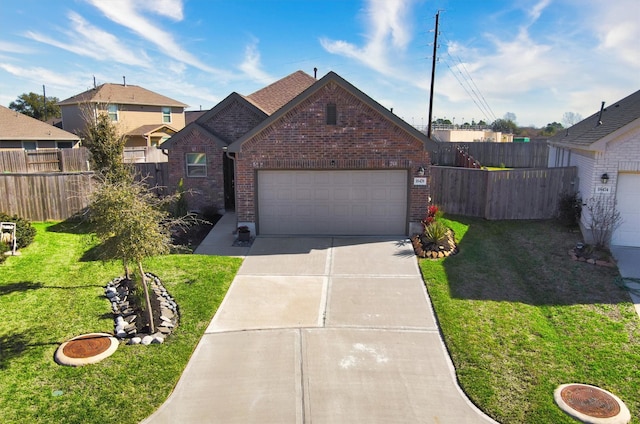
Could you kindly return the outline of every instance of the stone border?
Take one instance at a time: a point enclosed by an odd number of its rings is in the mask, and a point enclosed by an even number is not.
[[[105,289],[105,295],[111,303],[114,320],[114,332],[116,337],[120,339],[128,339],[128,344],[132,345],[141,344],[146,345],[163,343],[166,337],[170,335],[175,327],[177,327],[179,319],[178,305],[173,298],[168,292],[158,277],[151,273],[147,272],[145,274],[150,281],[151,296],[155,296],[160,303],[161,323],[158,325],[154,334],[150,334],[138,333],[134,322],[137,317],[132,309],[128,300],[129,293],[125,286],[121,286],[120,283],[125,280],[125,277],[118,277],[108,283]]]
[[[455,241],[454,231],[449,228],[446,235],[448,244],[453,247],[447,249],[443,246],[438,246],[438,250],[424,250],[421,240],[421,235],[417,234],[410,238],[416,255],[421,258],[430,259],[440,259],[455,255],[459,252],[459,250]]]
[[[576,248],[574,248],[570,250],[569,249],[568,253],[572,260],[576,261],[583,262],[594,265],[614,268],[618,265],[612,260],[605,261],[601,260],[597,260],[592,258],[586,258],[580,255],[576,252]]]
[[[117,350],[119,343],[117,339],[111,335],[106,333],[89,333],[75,337],[68,341],[61,344],[56,351],[54,355],[54,358],[57,363],[61,365],[74,366],[81,366],[89,364],[97,363],[110,356]],[[89,357],[83,358],[70,357],[64,354],[64,349],[70,342],[88,338],[90,337],[101,338],[108,338],[110,345],[105,351]]]
[[[557,387],[554,392],[554,399],[557,405],[566,413],[576,419],[584,423],[593,424],[626,424],[630,422],[631,418],[630,412],[622,400],[613,394],[605,390],[595,386],[577,383],[571,383],[569,384],[563,384]],[[562,391],[569,386],[579,386],[587,388],[595,389],[613,398],[618,404],[621,410],[614,416],[606,418],[599,418],[584,414],[578,411],[566,403],[562,397]]]

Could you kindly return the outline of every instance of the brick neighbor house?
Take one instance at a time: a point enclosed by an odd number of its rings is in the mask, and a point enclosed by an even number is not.
[[[215,208],[236,210],[239,225],[246,225],[256,234],[401,235],[419,229],[429,197],[428,181],[431,150],[435,149],[435,143],[332,71],[319,80],[299,71],[249,96],[233,93],[169,140],[163,147],[169,150],[169,185],[175,188],[179,180],[183,180],[185,188],[193,190],[189,202],[191,209]]]
[[[549,167],[568,166],[576,166],[578,174],[578,192],[584,205],[580,225],[585,240],[589,243],[593,241],[589,230],[591,219],[587,206],[594,201],[612,204],[620,214],[622,219],[620,225],[611,235],[610,245],[640,247],[640,90],[632,94],[601,109],[589,117],[565,130],[559,132],[549,140]]]

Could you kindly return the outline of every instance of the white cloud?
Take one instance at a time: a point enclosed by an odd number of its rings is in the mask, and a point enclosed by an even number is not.
[[[175,21],[181,21],[184,19],[183,10],[183,4],[182,0],[134,0],[133,2],[141,9],[169,18]]]
[[[620,60],[631,65],[638,70],[640,66],[640,48],[638,44],[640,37],[640,27],[639,23],[640,13],[636,0],[618,0],[606,2],[591,1],[589,6],[593,11],[587,24],[596,34],[599,40],[598,50],[604,53],[611,54]]]
[[[70,74],[62,74],[56,73],[44,68],[36,67],[25,68],[5,63],[0,63],[0,69],[14,76],[31,81],[39,86],[43,84],[54,86],[60,88],[77,88],[78,84],[77,80],[70,78]]]
[[[70,22],[70,31],[63,31],[67,36],[64,41],[58,37],[52,37],[35,32],[29,30],[25,35],[30,39],[81,55],[102,61],[113,61],[119,63],[146,67],[150,66],[148,56],[141,50],[135,51],[131,50],[125,46],[123,42],[113,35],[90,24],[83,18],[75,12],[70,12],[68,15]]]
[[[174,38],[172,34],[164,30],[141,14],[139,8],[143,11],[149,11],[166,16],[170,14],[170,10],[180,3],[180,16],[181,12],[181,3],[177,1],[164,1],[159,3],[160,7],[155,9],[149,1],[140,1],[132,2],[128,0],[112,0],[107,2],[99,0],[86,0],[98,9],[110,20],[129,29],[154,45],[162,52],[173,59],[177,60],[204,71],[229,76],[227,72],[219,70],[205,64],[193,55],[185,50]]]
[[[0,51],[10,53],[31,53],[31,51],[25,47],[21,45],[0,40]]]
[[[320,38],[321,46],[329,53],[341,55],[358,61],[380,73],[390,75],[396,72],[391,56],[401,55],[411,39],[411,26],[408,19],[408,13],[414,0],[369,0],[366,10],[367,26],[367,43],[361,47],[343,40],[331,40],[327,38]]]
[[[258,40],[254,39],[251,43],[246,46],[244,60],[239,66],[245,75],[254,81],[267,84],[273,82],[275,78],[264,71],[262,67],[260,53],[257,47]]]
[[[533,22],[537,21],[545,8],[547,8],[551,2],[551,0],[542,0],[537,3],[536,3],[532,9],[528,10],[528,14],[531,19]]]

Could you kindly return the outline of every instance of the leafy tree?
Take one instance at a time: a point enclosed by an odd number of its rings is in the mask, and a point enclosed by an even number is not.
[[[169,253],[171,241],[167,219],[168,213],[160,207],[165,200],[159,199],[142,183],[137,182],[117,181],[104,180],[94,194],[90,207],[91,217],[96,235],[103,242],[101,252],[102,260],[117,259],[122,260],[125,276],[130,277],[129,264],[135,263],[140,274],[136,280],[136,286],[142,285],[151,333],[155,331],[147,281],[142,264],[144,258]]]
[[[514,134],[517,133],[517,126],[513,121],[504,119],[498,119],[492,123],[491,127],[494,132],[510,133]]]
[[[555,135],[558,131],[563,129],[564,128],[562,124],[554,121],[555,122],[549,123],[542,129],[541,134],[541,135],[546,136],[551,136]]]
[[[106,113],[100,113],[94,120],[91,117],[85,118],[86,125],[83,143],[90,151],[93,168],[99,172],[105,180],[110,182],[123,181],[129,181],[133,180],[132,173],[125,164],[123,158],[126,141],[126,137],[120,134],[115,126]]]
[[[61,112],[60,108],[57,104],[60,100],[56,97],[46,97],[46,103],[44,96],[33,92],[21,94],[17,99],[9,104],[10,109],[42,121],[52,118],[57,118],[61,117]]]

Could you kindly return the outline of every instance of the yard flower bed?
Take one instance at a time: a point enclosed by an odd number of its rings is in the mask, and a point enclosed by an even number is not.
[[[632,423],[640,424],[640,319],[631,304],[629,294],[615,284],[616,268],[587,266],[568,257],[566,252],[579,241],[580,234],[570,233],[552,221],[492,221],[458,217],[442,220],[455,232],[460,254],[438,261],[421,260],[420,265],[445,341],[453,360],[461,387],[475,404],[500,423],[575,423],[573,419],[563,413],[554,403],[553,392],[559,384],[577,382],[598,386],[620,397],[631,411]]]
[[[137,423],[158,408],[171,392],[195,347],[224,296],[241,263],[241,259],[195,255],[170,255],[151,258],[144,262],[146,269],[161,277],[164,285],[180,305],[180,324],[164,344],[149,346],[122,346],[111,356],[100,363],[76,368],[59,366],[54,361],[54,352],[61,343],[78,335],[91,332],[113,332],[113,318],[109,303],[104,296],[104,286],[123,271],[118,261],[104,262],[92,260],[97,242],[84,228],[70,224],[36,223],[37,234],[33,243],[22,251],[22,256],[9,257],[0,270],[0,310],[4,313],[0,325],[0,415],[3,423],[100,423],[104,422]]]

